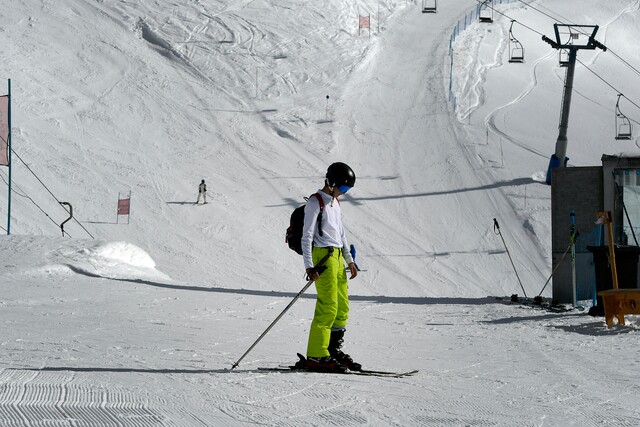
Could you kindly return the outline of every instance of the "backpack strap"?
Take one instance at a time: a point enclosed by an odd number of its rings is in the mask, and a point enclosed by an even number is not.
[[[322,215],[325,205],[323,200],[320,194],[316,193],[315,193],[311,196],[315,196],[319,203],[320,209],[317,220],[318,226],[318,232],[321,237],[323,236],[322,225]]]

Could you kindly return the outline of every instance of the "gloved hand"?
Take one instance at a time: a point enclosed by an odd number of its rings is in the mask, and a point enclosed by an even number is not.
[[[306,269],[307,279],[313,281],[314,281],[318,279],[320,275],[318,271],[314,268],[308,268]]]

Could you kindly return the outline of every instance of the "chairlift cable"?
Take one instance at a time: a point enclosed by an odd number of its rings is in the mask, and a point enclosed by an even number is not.
[[[11,152],[16,155],[16,156],[23,164],[49,193],[60,205],[61,202],[57,198],[51,191],[24,161],[15,151],[12,147]],[[74,220],[92,239],[96,239],[78,220],[74,218]]]
[[[530,30],[542,36],[544,34],[512,18],[506,14],[496,9],[495,7],[487,6],[488,7],[493,10],[493,12],[497,13],[501,15],[514,22],[516,22],[521,25]],[[476,0],[476,2],[480,4],[486,3],[482,0]]]
[[[21,197],[26,198],[30,198],[26,193],[25,191],[20,188],[17,184],[13,183],[12,190],[13,194],[15,194]],[[6,180],[4,175],[6,175],[1,169],[0,171],[1,177],[4,183],[8,185],[8,176]]]
[[[529,26],[519,21],[512,18],[508,15],[499,11],[493,7],[490,8],[496,13],[497,13],[512,21],[517,23],[537,34],[544,36],[545,34],[540,32]],[[622,93],[619,90],[577,58],[576,59],[577,61],[617,93]],[[639,75],[640,75],[640,71],[634,67],[623,58],[612,50],[607,45],[607,51],[613,54],[618,59]],[[525,5],[557,22],[560,21],[555,17],[534,7],[522,0],[517,0]],[[621,95],[633,105],[639,109],[640,109],[640,105],[630,99],[626,95]],[[477,3],[484,4],[484,0],[476,0]],[[629,118],[632,122],[640,124],[638,121]],[[565,24],[566,25],[576,25],[574,24]]]
[[[29,196],[28,196],[24,190],[20,189],[19,190],[26,194],[22,194],[15,189],[17,186],[14,181],[13,185],[14,184],[12,189],[13,193],[21,197],[29,199],[50,221],[56,225],[56,227],[59,227],[59,225],[48,213]],[[4,176],[4,174],[0,174],[0,178],[8,185],[8,183]],[[71,236],[67,233],[68,237],[73,237]]]
[[[571,23],[563,22],[566,18],[559,19],[549,14],[542,11],[531,5],[524,2],[524,0],[517,0],[528,6],[532,9],[546,16],[559,23],[567,25],[576,25]],[[619,55],[608,46],[607,45],[607,50],[636,73],[636,74],[640,75],[640,71]],[[588,36],[588,34],[578,30],[580,34]],[[532,28],[526,27],[530,29]],[[538,31],[532,30],[536,32]]]
[[[563,19],[558,19],[558,17],[555,17],[548,13],[546,13],[528,3],[527,3],[523,0],[517,0],[519,1],[530,8],[546,16],[552,20],[558,23],[560,23],[568,25],[576,25],[565,22],[566,18],[559,16]]]
[[[543,33],[539,32],[538,31],[519,21],[514,19],[512,19],[513,22],[518,24],[528,29],[533,32],[538,34],[539,35],[544,35]]]
[[[639,70],[632,65],[623,58],[613,51],[608,47],[607,46],[607,50],[622,62],[626,65],[637,74],[640,75],[640,70]]]
[[[616,88],[602,77],[599,75],[585,64],[583,62],[576,58],[577,63],[578,62],[582,65],[589,71],[601,80],[612,89],[617,93],[620,94],[632,104],[638,108],[639,109],[640,109],[640,105],[639,105],[629,98],[623,94],[622,95],[621,91]]]
[[[536,34],[544,36],[545,34],[540,32],[525,24],[517,20],[512,18],[508,15],[499,11],[494,8],[495,12],[505,17],[513,22],[517,23],[528,29]],[[626,61],[614,52],[607,46],[607,51],[611,52],[612,54],[623,62],[640,75],[640,71],[639,71]],[[584,66],[598,77],[604,82],[618,93],[620,93],[620,91],[616,89],[610,84],[605,80],[594,72],[589,68],[582,62],[576,58],[578,62]],[[535,8],[524,2],[524,0],[517,0],[524,4],[552,19],[557,21],[559,21],[552,16]],[[640,109],[639,105],[630,100],[631,103]],[[483,3],[483,0],[475,0],[479,3]],[[573,25],[571,24],[565,24],[568,25]],[[630,99],[626,97],[626,95],[625,98]]]

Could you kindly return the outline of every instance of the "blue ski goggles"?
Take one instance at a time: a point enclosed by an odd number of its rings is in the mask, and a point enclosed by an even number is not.
[[[343,194],[348,192],[352,187],[350,186],[344,185],[342,185],[338,187],[338,190]]]

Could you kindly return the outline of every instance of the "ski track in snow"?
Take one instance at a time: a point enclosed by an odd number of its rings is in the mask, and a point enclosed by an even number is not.
[[[518,425],[537,425],[542,419],[554,426],[574,421],[590,427],[606,422],[632,426],[638,420],[636,375],[609,361],[623,356],[622,338],[635,338],[635,316],[628,317],[632,329],[608,330],[602,322],[574,313],[556,314],[509,305],[488,299],[463,302],[428,300],[406,304],[374,303],[354,299],[350,344],[361,360],[372,367],[386,369],[421,369],[412,377],[395,379],[300,373],[262,373],[253,368],[291,362],[291,355],[276,336],[300,336],[298,319],[308,311],[313,301],[302,300],[235,372],[224,369],[256,337],[255,324],[267,325],[288,300],[280,297],[274,307],[247,316],[240,310],[216,317],[214,323],[206,322],[211,309],[196,290],[171,290],[148,286],[123,288],[122,282],[93,278],[79,282],[72,278],[49,280],[48,286],[21,286],[24,300],[3,305],[4,318],[11,322],[2,342],[5,364],[0,373],[0,418],[8,425],[111,425],[134,426],[169,425],[255,425],[313,426],[334,425],[356,426],[381,423],[391,425],[513,425],[513,414],[518,413]],[[66,333],[49,342],[48,313],[72,311],[74,318],[56,315]],[[127,335],[120,334],[121,324],[113,321],[114,310],[120,310],[137,325]],[[80,288],[94,287],[93,300],[74,299]],[[365,348],[384,354],[402,353],[402,357],[378,359],[361,351]],[[222,306],[232,308],[233,292],[216,296]],[[199,320],[216,328],[194,328],[193,315],[204,314]],[[53,286],[60,301],[52,304],[46,289]],[[619,361],[632,369],[635,357]],[[364,330],[378,331],[373,343]],[[577,344],[568,350],[565,343],[571,336]],[[224,344],[219,347],[206,345],[213,340]],[[566,358],[556,359],[562,351],[569,352]],[[97,324],[103,325],[100,331],[90,331]],[[256,308],[265,298],[256,296]],[[39,355],[39,349],[48,349],[47,355]],[[118,348],[104,349],[104,342]]]
[[[497,108],[491,112],[485,120],[485,122],[491,131],[499,135],[509,142],[543,158],[547,159],[549,156],[544,153],[509,135],[500,129],[496,124],[497,116],[500,113],[504,110],[507,110],[522,100],[534,90],[537,85],[537,81],[535,73],[538,65],[545,62],[554,53],[551,53],[544,57],[537,59],[534,63],[531,74],[531,83],[517,98],[502,106]]]
[[[162,415],[160,408],[150,408],[148,403],[133,394],[109,389],[95,385],[85,385],[74,383],[74,375],[33,371],[5,370],[0,373],[3,394],[0,400],[0,416],[4,425],[13,426],[56,425],[131,426],[148,426],[161,424],[166,417]]]
[[[43,200],[38,186],[18,167],[14,179],[55,218],[43,219],[22,196],[16,200],[14,237],[0,240],[2,332],[0,336],[0,424],[11,426],[363,426],[547,426],[640,426],[638,336],[639,316],[627,316],[627,326],[610,328],[581,312],[552,313],[487,297],[520,291],[492,220],[498,218],[528,293],[535,293],[549,274],[548,189],[530,178],[545,167],[556,125],[548,104],[557,105],[560,72],[548,70],[553,55],[537,46],[521,74],[506,63],[506,22],[468,29],[455,55],[469,54],[468,67],[456,61],[456,97],[469,100],[457,118],[448,101],[448,35],[470,2],[440,2],[438,14],[422,14],[416,2],[324,1],[304,4],[286,0],[140,2],[71,0],[60,4],[27,0],[7,10],[6,43],[0,46],[16,84],[16,147],[58,193],[72,199],[83,221],[101,241],[83,241],[76,225],[69,225],[74,239],[58,237],[58,204]],[[290,211],[321,184],[327,162],[348,158],[358,173],[358,187],[342,198],[346,227],[366,270],[350,283],[351,303],[347,350],[368,369],[421,371],[403,379],[296,373],[261,373],[256,368],[290,363],[305,346],[314,303],[313,290],[302,297],[233,373],[228,369],[294,297],[303,279],[301,262],[281,241]],[[638,1],[606,4],[585,0],[580,11],[602,17],[607,42],[616,42],[615,26],[638,14]],[[116,224],[112,217],[116,192],[128,190],[134,194],[131,224]],[[210,183],[209,206],[193,207],[194,187],[203,176]],[[504,165],[498,165],[498,144],[484,140],[486,128],[507,140]],[[357,16],[372,14],[372,34],[356,34]],[[572,1],[536,1],[571,16]],[[577,89],[577,100],[603,106],[599,96]],[[601,134],[575,115],[585,145],[590,133]],[[529,23],[535,15],[530,8],[509,8]],[[598,53],[585,63],[609,67],[608,57]],[[578,154],[601,156],[600,146],[589,145]]]

